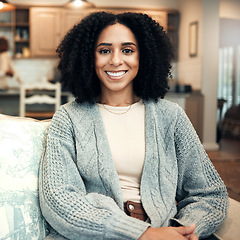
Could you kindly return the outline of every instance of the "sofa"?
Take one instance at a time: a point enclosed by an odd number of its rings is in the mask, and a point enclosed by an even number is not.
[[[38,196],[38,170],[42,152],[50,121],[39,121],[27,118],[12,117],[0,114],[0,240],[15,240],[19,239],[26,240],[40,240],[45,238],[48,234],[48,225],[42,216],[39,205]],[[240,239],[240,203],[230,198],[230,207],[228,217],[215,234],[218,239],[229,240],[235,240]]]

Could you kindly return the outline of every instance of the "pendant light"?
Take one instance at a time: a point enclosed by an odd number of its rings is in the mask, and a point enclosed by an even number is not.
[[[11,11],[15,10],[15,6],[7,2],[8,1],[1,0],[0,3],[0,12],[4,12]]]
[[[67,8],[75,9],[84,8],[91,8],[95,7],[95,5],[91,3],[90,3],[86,0],[71,0],[64,6]]]

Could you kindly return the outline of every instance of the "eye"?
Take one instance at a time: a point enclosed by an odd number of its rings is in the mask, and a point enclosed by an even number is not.
[[[131,49],[127,48],[122,50],[123,52],[124,53],[129,54],[135,52]]]
[[[107,54],[111,52],[109,49],[103,49],[98,52],[101,54]]]

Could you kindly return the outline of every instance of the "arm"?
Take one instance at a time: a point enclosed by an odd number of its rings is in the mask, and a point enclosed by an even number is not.
[[[4,77],[6,74],[4,67],[3,60],[4,62],[3,56],[4,55],[0,54],[0,77]]]
[[[22,83],[22,81],[18,73],[15,68],[14,64],[10,55],[6,52],[1,54],[0,67],[0,77],[8,76],[11,77],[15,77],[19,83]]]
[[[76,155],[74,137],[74,132],[68,115],[62,107],[55,115],[52,121],[48,134],[46,148],[41,164],[39,181],[40,197],[40,202],[43,215],[53,228],[68,239],[138,239],[144,231],[148,228],[149,224],[128,216],[122,211],[112,198],[96,193],[87,193],[84,183],[84,179],[80,176],[76,161]]]
[[[9,68],[6,73],[6,75],[11,77],[15,77],[18,82],[21,83],[22,83],[22,81],[16,69],[15,68],[12,58],[11,59],[10,55],[6,55],[8,63]]]
[[[202,237],[207,237],[217,230],[217,229],[227,216],[228,202],[228,197],[225,185],[222,181],[203,148],[193,127],[183,110],[179,109],[178,119],[175,128],[175,144],[178,163],[179,174],[178,175],[177,202],[178,214],[174,220],[182,225],[187,226],[193,223],[196,223],[196,233]]]
[[[194,231],[196,227],[193,223],[193,225],[185,227],[170,227],[152,228],[148,228],[139,239],[140,240],[177,240],[175,239],[182,240],[198,240],[198,238],[196,234],[194,234]]]

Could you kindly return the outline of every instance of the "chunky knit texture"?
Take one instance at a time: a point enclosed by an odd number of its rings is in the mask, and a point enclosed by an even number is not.
[[[168,226],[177,222],[183,225],[197,224],[196,234],[201,237],[206,237],[214,232],[224,220],[227,214],[228,204],[228,197],[225,186],[213,166],[202,146],[194,129],[184,111],[176,104],[160,99],[158,103],[150,101],[145,102],[146,126],[146,153],[140,189],[143,206],[150,219],[150,224],[127,216],[123,211],[123,204],[122,195],[117,173],[114,167],[102,120],[97,105],[71,103],[63,106],[57,111],[52,120],[47,139],[46,149],[41,163],[39,183],[40,191],[40,202],[43,215],[53,228],[67,239],[90,240],[99,239],[124,240],[138,239],[149,226],[155,227]],[[175,199],[178,203],[176,207]]]

